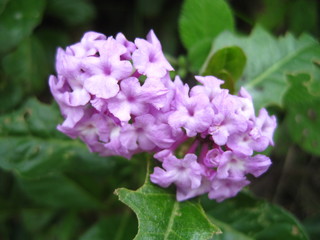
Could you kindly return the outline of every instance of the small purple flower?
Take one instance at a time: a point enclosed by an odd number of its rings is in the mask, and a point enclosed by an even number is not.
[[[169,148],[173,144],[174,140],[171,135],[170,127],[166,124],[157,124],[156,120],[153,116],[149,114],[145,114],[135,118],[133,125],[126,125],[123,129],[121,133],[120,140],[123,145],[130,150],[151,151],[155,149],[155,147],[162,148],[160,149]]]
[[[149,106],[145,101],[146,99],[141,86],[138,79],[133,77],[131,77],[124,80],[120,82],[121,91],[113,98],[109,99],[108,104],[108,108],[111,113],[116,117],[122,121],[128,121],[131,119],[131,115],[137,116],[148,112]]]
[[[160,78],[166,75],[168,71],[172,71],[173,69],[172,67],[164,56],[160,43],[153,31],[151,30],[147,36],[147,40],[137,38],[135,41],[135,45],[137,46],[137,50],[133,51],[132,57],[134,66],[140,74],[144,74],[148,77],[158,77]]]
[[[194,136],[199,133],[206,131],[210,125],[212,121],[213,112],[212,108],[208,105],[206,101],[202,101],[201,96],[196,96],[192,97],[187,97],[178,102],[176,106],[176,110],[173,111],[168,120],[170,125],[175,128],[183,127],[186,131],[188,136],[190,137]]]
[[[214,199],[218,202],[221,202],[226,199],[229,198],[236,196],[241,189],[246,186],[250,183],[244,176],[243,178],[235,179],[228,179],[230,178],[224,179],[216,179],[212,181],[211,188],[208,195],[210,199]]]
[[[167,187],[174,182],[178,189],[195,189],[200,187],[203,173],[203,168],[197,161],[197,156],[194,154],[188,154],[182,159],[178,159],[172,155],[165,157],[162,164],[163,169],[158,167],[155,168],[154,173],[150,175],[151,181],[154,183],[159,185],[163,187]]]

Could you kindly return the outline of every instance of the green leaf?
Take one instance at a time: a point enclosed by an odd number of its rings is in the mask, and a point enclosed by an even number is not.
[[[193,46],[199,41],[206,38],[214,39],[217,35],[223,31],[228,30],[233,30],[234,26],[234,22],[232,14],[230,8],[224,0],[186,0],[182,6],[182,10],[179,21],[179,26],[180,36],[183,43],[186,48],[189,49]]]
[[[103,204],[88,191],[71,179],[66,176],[60,174],[56,174],[38,178],[33,178],[29,179],[25,178],[18,178],[19,183],[21,187],[28,197],[41,206],[46,206],[54,208],[83,209],[96,208],[101,208]]]
[[[61,0],[52,0],[48,1],[47,11],[49,15],[59,18],[67,24],[71,26],[83,24],[88,23],[94,18],[95,14],[95,10],[94,6],[90,1],[86,0],[67,0],[69,1]]]
[[[279,207],[271,204],[266,201],[256,199],[250,195],[245,193],[240,193],[237,197],[223,201],[225,202],[219,203],[204,199],[203,203],[204,208],[214,223],[220,226],[223,232],[218,239],[245,239],[266,240],[282,239],[291,240],[307,240],[308,238],[302,226],[290,213]],[[222,222],[222,226],[218,224]]]
[[[117,158],[106,158],[98,157],[96,154],[90,153],[86,146],[77,140],[67,138],[56,130],[57,123],[61,122],[60,113],[56,107],[43,104],[32,98],[19,110],[10,114],[0,117],[0,167],[7,170],[13,171],[26,177],[38,177],[54,173],[58,173],[63,170],[73,169],[75,171],[99,171],[97,172],[112,170],[118,160]]]
[[[46,227],[46,225],[50,224],[50,220],[51,222],[54,216],[55,212],[55,211],[51,209],[50,210],[44,209],[30,209],[26,208],[21,211],[21,216],[23,223],[23,224],[29,232],[39,232],[41,229]]]
[[[124,240],[133,239],[137,231],[137,222],[135,217],[131,211],[127,211],[121,215],[111,216],[105,217],[101,219],[96,223],[81,236],[79,240],[104,240],[108,239],[117,240]]]
[[[0,55],[8,51],[12,48],[18,45],[25,37],[29,36],[35,27],[40,23],[45,6],[45,0],[10,0],[6,6],[3,13],[0,16]]]
[[[5,9],[7,4],[9,1],[10,0],[0,0],[0,16],[4,10]]]
[[[142,187],[135,191],[130,190],[123,188],[117,189],[115,193],[123,203],[127,205],[136,213],[139,224],[139,230],[134,240],[165,240],[173,239],[198,240],[206,240],[211,238],[215,234],[220,232],[220,230],[208,220],[201,206],[197,200],[193,200],[182,202],[177,202],[174,194],[165,189],[159,187],[153,184],[149,180],[149,173],[147,173],[146,181]]]
[[[81,217],[78,216],[75,211],[64,211],[63,214],[56,213],[47,225],[43,226],[39,231],[32,232],[32,239],[36,240],[51,239],[68,240],[72,239],[76,239],[79,232],[82,227]],[[29,214],[28,218],[24,218],[26,226],[28,225],[27,221],[38,221],[37,217],[37,213],[33,216]],[[40,214],[40,221],[42,216]]]
[[[205,38],[207,39],[203,39],[192,46],[188,51],[188,61],[190,64],[191,71],[195,72],[199,72],[208,55],[210,52],[212,41],[212,39],[210,38]]]
[[[306,74],[299,74],[297,75],[292,75],[288,76],[290,86],[285,96],[285,104],[287,112],[286,119],[285,119],[291,136],[295,143],[299,145],[306,151],[316,155],[320,155],[320,108],[319,110],[320,102],[320,96],[310,94],[308,87],[312,82],[310,80],[310,76]]]
[[[34,37],[30,37],[21,42],[19,46],[16,50],[9,54],[4,57],[2,62],[3,64],[4,73],[8,76],[7,80],[17,88],[22,88],[25,93],[38,93],[42,90],[47,86],[47,77],[49,74],[49,65],[47,60],[47,56],[39,40]]]
[[[234,30],[234,21],[231,10],[228,5],[224,0],[186,0],[184,2],[179,20],[179,33],[183,44],[188,51],[188,57],[191,64],[192,71],[199,71],[210,51],[211,43],[216,36],[223,31],[228,30]]]
[[[235,46],[223,48],[214,53],[208,60],[201,75],[212,75],[218,77],[226,82],[221,86],[230,90],[231,92],[235,92],[235,85],[236,81],[240,78],[244,69],[246,62],[246,57],[244,53],[241,48]]]
[[[20,87],[18,87],[14,84],[10,83],[9,78],[0,73],[0,103],[1,101],[0,108],[0,114],[2,114],[9,111],[10,110],[15,108],[23,99],[25,95],[24,89]]]
[[[285,30],[290,31],[296,34],[300,34],[304,32],[309,32],[314,34],[318,33],[317,14],[317,1],[293,0],[285,0],[281,1],[275,0],[263,0],[263,11],[256,11],[256,22],[260,24],[269,30],[279,34]],[[301,9],[303,9],[304,14],[299,14],[301,13]]]
[[[243,50],[247,58],[247,63],[242,77],[238,82],[238,87],[243,86],[252,94],[256,109],[266,106],[273,105],[283,106],[283,96],[288,87],[287,78],[287,74],[294,73],[305,72],[315,76],[316,68],[314,61],[319,61],[320,57],[320,46],[318,42],[310,36],[306,35],[302,35],[297,39],[290,34],[287,34],[281,38],[277,39],[272,36],[260,27],[256,27],[253,31],[250,36],[241,37],[230,33],[223,33],[215,40],[212,51],[213,54],[220,49],[229,46],[238,46]]]

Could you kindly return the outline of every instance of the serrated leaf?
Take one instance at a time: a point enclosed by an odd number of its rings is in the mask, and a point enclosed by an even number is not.
[[[6,6],[3,13],[0,16],[0,55],[8,51],[19,44],[25,37],[29,36],[35,27],[40,23],[45,6],[45,0],[10,0]]]
[[[168,240],[172,239],[199,240],[208,240],[215,234],[221,231],[209,221],[201,206],[197,200],[192,200],[181,202],[177,202],[174,194],[165,189],[159,187],[153,184],[149,180],[149,174],[147,173],[146,181],[142,187],[135,191],[130,190],[123,188],[118,189],[114,192],[120,198],[118,199],[127,205],[136,213],[139,224],[139,230],[134,240]]]
[[[214,223],[223,223],[221,226],[223,233],[218,238],[224,240],[229,239],[230,234],[235,237],[230,239],[244,239],[267,240],[281,239],[292,240],[307,240],[308,238],[301,224],[290,213],[279,207],[271,204],[263,200],[259,200],[248,194],[241,192],[237,197],[226,200],[222,203],[218,203],[208,200],[204,200],[203,205],[206,212],[211,218]]]
[[[218,77],[226,82],[221,87],[228,89],[232,92],[236,91],[235,90],[235,86],[236,82],[241,76],[245,66],[246,62],[246,57],[244,53],[241,48],[234,46],[223,48],[216,52],[208,59],[207,63],[202,72],[201,75],[212,75]]]
[[[310,94],[307,86],[311,84],[310,80],[310,76],[306,74],[299,74],[297,75],[292,75],[288,76],[290,86],[285,96],[285,104],[287,112],[286,119],[285,119],[288,126],[289,132],[294,142],[300,146],[306,151],[316,155],[320,155],[320,108],[319,110],[320,102],[320,96],[315,96]]]
[[[243,86],[250,92],[253,97],[256,109],[271,105],[278,105],[283,106],[283,97],[288,86],[287,79],[287,74],[294,73],[304,72],[315,75],[316,67],[313,62],[320,60],[320,46],[318,42],[310,36],[303,35],[296,39],[292,34],[288,34],[278,39],[272,36],[260,27],[256,27],[253,31],[250,36],[241,37],[230,33],[223,33],[215,40],[211,54],[213,54],[218,50],[227,46],[236,46],[241,47],[247,57],[247,64],[242,77],[238,82],[238,87]]]

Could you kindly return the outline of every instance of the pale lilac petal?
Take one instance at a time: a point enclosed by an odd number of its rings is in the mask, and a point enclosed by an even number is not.
[[[94,95],[99,98],[107,99],[113,97],[119,92],[119,88],[118,81],[113,78],[114,77],[109,77],[102,75],[97,75],[89,78],[85,80],[84,87],[90,94]]]

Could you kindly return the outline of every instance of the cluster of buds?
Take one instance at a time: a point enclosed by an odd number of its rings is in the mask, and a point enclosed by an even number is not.
[[[261,109],[256,117],[250,94],[245,89],[241,88],[238,95],[231,95],[228,90],[220,87],[223,82],[213,76],[195,77],[199,84],[191,88],[177,77],[172,81],[169,73],[174,70],[164,56],[160,43],[152,30],[145,39],[136,38],[134,42],[128,41],[120,32],[115,38],[92,32],[86,33],[80,42],[66,48],[66,50],[58,49],[56,63],[57,76],[50,76],[49,83],[51,91],[61,110],[65,121],[57,128],[70,137],[82,139],[92,152],[98,152],[101,156],[119,155],[129,159],[134,154],[142,152],[152,153],[162,166],[156,167],[150,177],[152,182],[166,188],[173,183],[177,190],[177,200],[182,201],[206,193],[213,199],[220,201],[236,195],[243,187],[249,184],[247,173],[257,177],[264,173],[272,163],[267,156],[254,153],[263,151],[273,143],[272,136],[277,123],[274,116],[270,117],[265,109]]]

